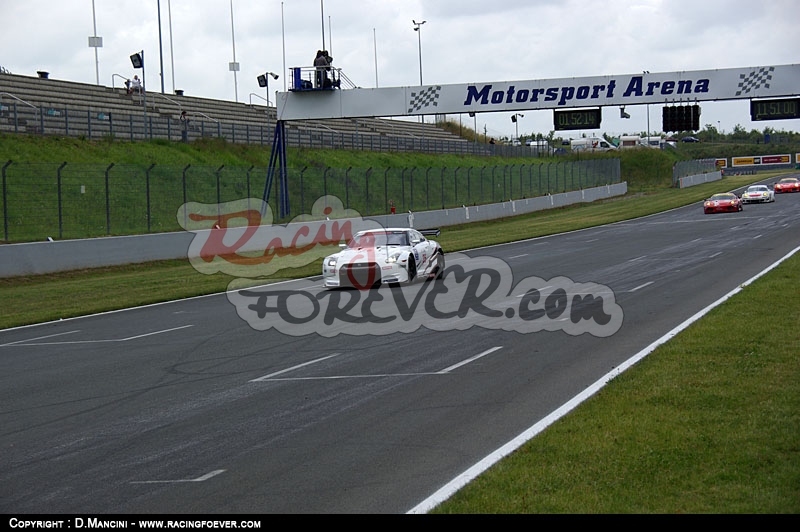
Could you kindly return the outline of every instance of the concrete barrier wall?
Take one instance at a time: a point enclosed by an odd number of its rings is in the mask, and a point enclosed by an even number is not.
[[[722,174],[720,170],[715,172],[712,172],[689,176],[684,177],[679,180],[679,188],[685,188],[709,182],[716,181],[722,179]]]
[[[195,235],[193,231],[155,234],[32,243],[10,244],[0,246],[0,278],[27,275],[31,275],[163,260],[188,258],[191,252],[197,254],[196,247],[191,245]],[[617,184],[527,199],[513,200],[495,204],[411,213],[406,213],[366,218],[386,227],[412,227],[418,229],[437,228],[508,217],[584,202],[589,202],[627,194],[627,182]],[[315,235],[323,224],[341,223],[346,220],[301,222],[309,229],[309,235]],[[244,233],[245,228],[228,229],[225,238],[226,242],[236,242]],[[237,252],[264,251],[260,249],[248,248],[246,242],[241,247],[237,247]],[[263,247],[263,240],[255,241]]]

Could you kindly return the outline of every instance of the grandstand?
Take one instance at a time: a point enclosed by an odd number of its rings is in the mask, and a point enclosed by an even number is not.
[[[190,96],[181,91],[171,94],[149,91],[144,95],[127,93],[124,76],[113,74],[112,87],[53,79],[43,72],[37,77],[12,74],[4,70],[0,75],[0,131],[7,132],[99,138],[111,136],[123,140],[139,140],[157,138],[193,140],[202,137],[222,137],[231,142],[271,144],[276,118],[276,108],[264,105],[265,100],[259,96],[261,103],[241,103]],[[299,146],[383,150],[464,153],[483,148],[432,124],[413,121],[372,118],[286,121],[287,145]],[[188,122],[181,121],[181,116],[185,111]]]

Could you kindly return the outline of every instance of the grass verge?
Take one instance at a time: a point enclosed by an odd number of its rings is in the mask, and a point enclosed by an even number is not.
[[[605,388],[436,508],[433,513],[579,513],[583,514],[662,513],[790,514],[800,512],[800,327],[800,299],[796,290],[787,298],[787,287],[800,285],[800,258],[797,254],[718,307],[623,374],[611,381]]]

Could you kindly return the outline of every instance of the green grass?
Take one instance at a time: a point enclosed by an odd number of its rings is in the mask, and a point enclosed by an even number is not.
[[[646,357],[643,361],[610,382],[605,388],[435,509],[433,513],[520,513],[773,514],[800,513],[800,326],[800,295],[790,288],[800,285],[800,258],[797,254]]]
[[[435,513],[685,513],[768,514],[800,512],[800,329],[800,298],[795,288],[800,284],[800,257],[795,256],[751,285],[614,380],[592,398],[484,474],[437,509]],[[199,274],[184,260],[0,280],[0,329],[103,311],[224,291],[231,277]],[[622,161],[624,178],[632,191],[627,197],[580,205],[503,220],[446,228],[439,239],[448,252],[583,228],[645,215],[699,201],[715,192],[736,188],[769,175],[729,176],[721,181],[681,190],[669,188],[671,162],[647,151]],[[271,280],[319,275],[318,262],[303,268],[279,272]],[[146,149],[173,151],[200,149],[195,147],[157,145]],[[96,149],[137,149],[123,144]],[[225,151],[232,147],[223,144],[212,148]],[[384,164],[390,154],[378,154]],[[648,158],[656,170],[647,171]]]

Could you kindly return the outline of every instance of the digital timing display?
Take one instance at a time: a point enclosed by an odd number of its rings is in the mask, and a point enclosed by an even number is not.
[[[554,128],[556,131],[563,130],[591,129],[599,129],[601,126],[601,108],[593,108],[591,109],[554,110]]]
[[[751,100],[751,120],[755,121],[768,120],[795,119],[800,117],[800,98],[794,98],[790,99]]]

